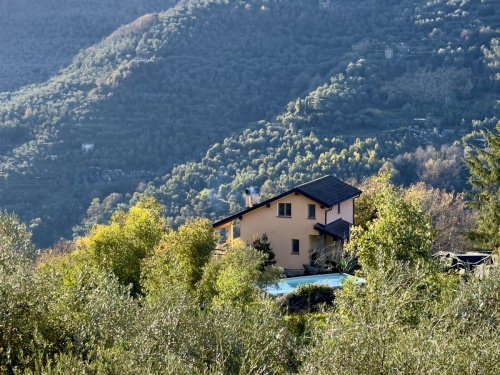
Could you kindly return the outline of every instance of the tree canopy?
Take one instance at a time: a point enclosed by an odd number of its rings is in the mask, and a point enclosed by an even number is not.
[[[98,265],[112,272],[124,286],[131,284],[137,293],[140,289],[140,266],[142,261],[153,253],[155,246],[160,243],[166,231],[166,223],[161,212],[161,206],[151,198],[144,197],[127,212],[119,211],[114,214],[109,225],[98,225],[94,227],[88,236],[79,240],[79,246],[89,253]]]
[[[496,126],[496,131],[483,132],[486,145],[482,148],[477,147],[474,153],[469,154],[467,161],[471,174],[470,182],[474,187],[473,206],[479,209],[478,224],[476,230],[472,232],[472,237],[478,247],[490,250],[494,250],[498,252],[500,248],[500,121]]]
[[[381,188],[372,198],[373,213],[374,217],[372,221],[363,223],[366,227],[360,226],[353,228],[350,241],[346,247],[347,251],[352,252],[358,259],[364,273],[379,269],[390,269],[395,261],[410,264],[415,264],[421,260],[430,258],[430,251],[435,234],[430,221],[424,214],[419,206],[413,202],[406,200],[401,189],[396,188],[388,182],[384,182]]]

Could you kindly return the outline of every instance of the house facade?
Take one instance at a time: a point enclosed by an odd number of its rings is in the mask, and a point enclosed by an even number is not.
[[[358,189],[332,176],[326,176],[296,187],[263,202],[257,202],[247,199],[248,207],[244,210],[219,221],[213,224],[214,230],[226,230],[228,243],[235,240],[234,235],[235,227],[239,226],[240,239],[249,245],[258,237],[266,233],[276,256],[277,265],[282,267],[290,274],[299,274],[304,271],[304,267],[323,265],[328,259],[328,252],[334,247],[341,247],[345,241],[349,239],[350,227],[354,222],[355,199],[362,193]]]

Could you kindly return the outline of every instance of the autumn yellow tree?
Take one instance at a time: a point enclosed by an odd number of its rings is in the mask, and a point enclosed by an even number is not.
[[[126,285],[132,284],[133,291],[137,294],[141,289],[140,284],[141,264],[143,259],[153,254],[153,250],[166,233],[166,222],[163,216],[161,207],[153,198],[145,197],[140,200],[126,212],[120,211],[116,212],[108,225],[98,225],[94,227],[89,235],[79,240],[78,246],[88,251],[99,266],[111,271],[115,274],[121,284]]]
[[[182,226],[176,231],[169,231],[155,249],[151,257],[144,262],[144,266],[142,278],[145,287],[151,297],[160,292],[163,287],[174,284],[188,291],[192,290],[197,282],[201,279],[203,272],[203,268],[212,254],[216,244],[211,222],[206,219],[193,220]]]

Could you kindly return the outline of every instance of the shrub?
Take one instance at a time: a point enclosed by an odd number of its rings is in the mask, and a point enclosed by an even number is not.
[[[287,313],[308,313],[321,311],[324,307],[333,306],[335,295],[334,289],[323,285],[305,285],[300,287],[294,292],[280,297],[277,302],[282,310]]]
[[[401,266],[397,272],[379,273],[377,279],[373,273],[366,286],[349,285],[339,293],[336,300],[337,310],[329,314],[326,324],[313,335],[312,344],[302,354],[303,364],[300,374],[384,374],[388,373],[429,374],[494,374],[498,372],[499,338],[497,330],[499,319],[499,286],[498,269],[485,280],[462,280],[457,288],[455,283],[442,283],[429,287],[429,279],[433,274],[432,269]]]

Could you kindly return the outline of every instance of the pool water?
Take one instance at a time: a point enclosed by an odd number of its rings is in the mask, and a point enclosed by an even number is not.
[[[363,280],[347,274],[335,273],[337,274],[330,274],[296,277],[288,278],[280,280],[277,284],[266,287],[263,290],[272,295],[281,295],[293,292],[301,285],[324,285],[333,288],[342,288],[342,282],[347,279],[354,279],[356,283],[361,283],[365,281]]]

